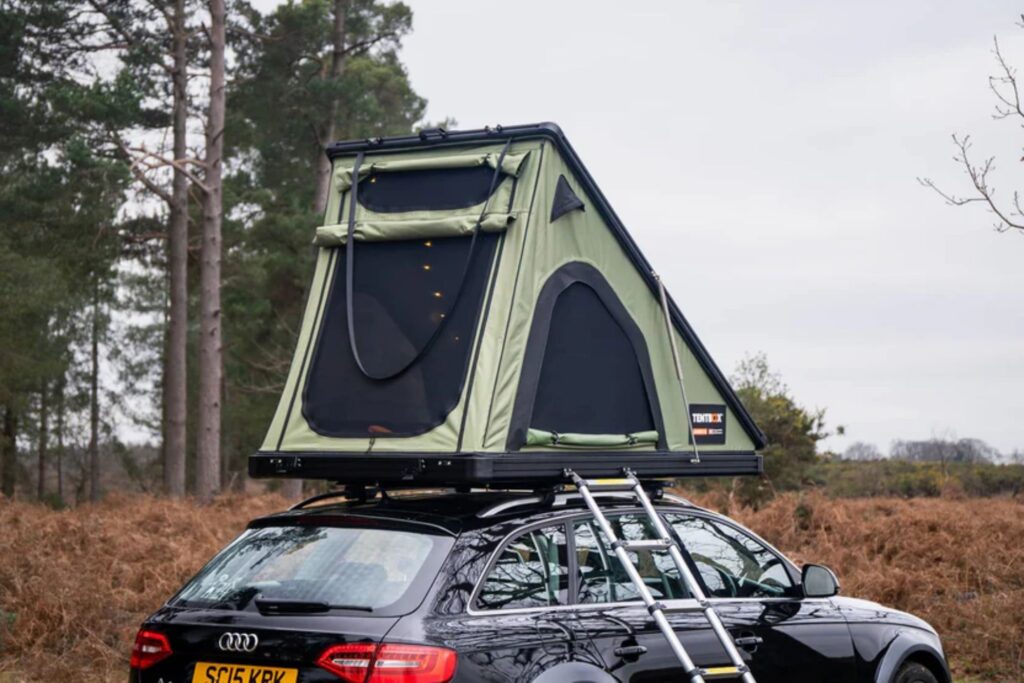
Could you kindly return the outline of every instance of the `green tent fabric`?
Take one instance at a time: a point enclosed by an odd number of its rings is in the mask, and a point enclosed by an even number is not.
[[[344,331],[344,320],[334,320],[345,287],[344,256],[355,152],[336,152],[325,223],[314,231],[318,257],[293,360],[260,454],[268,458],[291,454],[349,454],[367,459],[394,454],[428,454],[457,457],[461,454],[545,453],[567,445],[574,451],[623,449],[623,459],[637,451],[689,457],[696,441],[703,459],[720,454],[754,454],[765,441],[686,322],[674,317],[672,331],[680,354],[688,406],[684,406],[665,323],[665,312],[652,285],[649,269],[622,235],[618,221],[566,144],[556,136],[524,135],[487,131],[458,144],[453,136],[426,143],[410,137],[408,145],[382,146],[379,152],[367,142],[360,173],[496,166],[507,141],[511,141],[502,163],[498,187],[486,203],[450,211],[425,209],[381,215],[356,205],[356,240],[393,244],[411,254],[416,239],[427,245],[433,238],[471,239],[478,218],[481,233],[497,240],[496,246],[479,249],[481,285],[470,293],[462,292],[458,272],[465,257],[453,258],[446,292],[473,305],[469,334],[450,335],[427,303],[417,304],[418,288],[381,281],[379,290],[404,299],[367,308],[356,301],[360,330],[407,330],[419,305],[442,328],[424,355],[444,352],[455,342],[464,348],[457,374],[461,389],[443,401],[444,412],[424,428],[398,433],[389,426],[386,406],[361,434],[331,435],[306,418],[311,412],[310,373],[331,359],[344,360],[348,345],[321,346],[328,329]],[[618,371],[637,369],[644,407],[637,427],[577,429],[573,424],[538,423],[536,411],[553,409],[556,422],[559,404],[581,406],[571,419],[584,423],[609,401],[619,400],[614,389],[587,390],[612,376],[600,367],[581,372],[578,386],[555,383],[553,391],[565,391],[564,399],[534,396],[547,375],[567,366],[555,354],[572,353],[572,347],[535,351],[551,322],[543,317],[555,283],[578,272],[596,273],[597,281],[580,283],[601,295],[593,310],[607,310],[609,329],[624,329],[623,342],[636,350],[636,358]],[[549,221],[560,182],[586,205],[586,210],[569,212]],[[431,391],[431,383],[417,384],[431,368],[414,364],[404,382]],[[408,320],[377,321],[373,309],[412,315]],[[424,339],[413,334],[405,343],[411,354]],[[357,275],[369,277],[363,255],[357,257]],[[372,414],[373,406],[356,398],[356,405]],[[660,254],[659,263],[670,267],[672,257]],[[409,402],[418,390],[404,392],[403,401]],[[665,207],[667,212],[680,213],[684,207]],[[619,412],[636,407],[636,398]],[[566,359],[585,364],[583,356]],[[377,348],[361,341],[361,348]]]

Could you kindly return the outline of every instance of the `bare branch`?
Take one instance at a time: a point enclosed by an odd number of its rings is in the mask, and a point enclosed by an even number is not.
[[[993,52],[1001,71],[1000,75],[989,77],[989,84],[990,88],[1000,103],[996,105],[994,118],[1003,119],[1014,116],[1024,119],[1024,110],[1021,105],[1021,101],[1016,72],[1007,62],[1003,55],[997,38],[993,37]]]
[[[363,53],[369,50],[376,45],[388,39],[396,39],[400,36],[396,33],[381,33],[369,39],[355,43],[345,48],[342,55],[347,57],[354,54]]]
[[[208,189],[200,178],[189,170],[190,166],[206,167],[204,161],[194,157],[188,157],[181,159],[169,159],[147,149],[143,146],[138,147],[126,148],[128,152],[138,155],[134,163],[149,170],[153,170],[162,167],[170,167],[184,174],[190,182],[205,193]]]
[[[995,158],[990,156],[979,166],[974,165],[969,159],[970,136],[960,137],[954,134],[953,141],[958,150],[953,160],[962,166],[970,179],[976,194],[968,197],[957,196],[943,191],[929,178],[917,178],[920,184],[935,191],[949,204],[955,206],[962,206],[973,203],[983,203],[998,219],[994,228],[1001,232],[1013,229],[1024,231],[1024,221],[1010,219],[1011,213],[1000,208],[995,201],[995,189],[989,184],[988,175],[993,171]],[[1013,202],[1014,214],[1024,218],[1018,195],[1015,193]]]

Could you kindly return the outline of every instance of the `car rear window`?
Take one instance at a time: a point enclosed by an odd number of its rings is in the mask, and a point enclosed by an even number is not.
[[[338,610],[361,610],[383,615],[405,614],[419,604],[453,541],[446,536],[383,528],[359,528],[312,526],[272,526],[249,529],[213,559],[172,601],[173,606],[231,610],[254,610],[256,600],[281,600],[325,603]]]

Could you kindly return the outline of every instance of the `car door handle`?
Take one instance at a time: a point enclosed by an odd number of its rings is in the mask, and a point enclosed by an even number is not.
[[[618,647],[614,650],[614,654],[618,657],[622,658],[629,657],[637,657],[646,653],[648,649],[647,647],[640,645],[633,645],[631,646],[624,646]]]
[[[763,643],[763,638],[758,636],[747,636],[735,638],[734,641],[737,646],[743,648],[755,648]]]

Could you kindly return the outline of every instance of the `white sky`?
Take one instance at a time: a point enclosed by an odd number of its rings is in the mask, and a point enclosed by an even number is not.
[[[983,438],[1004,451],[1024,447],[1024,235],[997,234],[980,207],[952,208],[915,181],[929,175],[949,190],[965,190],[966,179],[951,160],[950,132],[974,132],[978,159],[995,152],[1001,162],[996,179],[1007,198],[1024,179],[1017,163],[1024,137],[1014,121],[994,122],[986,77],[995,71],[990,42],[997,33],[1012,62],[1024,66],[1024,30],[1013,26],[1021,11],[1011,1],[810,3],[649,0],[632,4],[599,0],[406,0],[416,14],[403,54],[415,89],[429,100],[428,118],[454,117],[462,128],[551,120],[559,123],[721,367],[729,374],[747,352],[764,351],[803,405],[827,408],[831,424],[845,424],[848,436],[827,442],[835,450],[862,439],[887,450],[891,440],[951,436]]]

